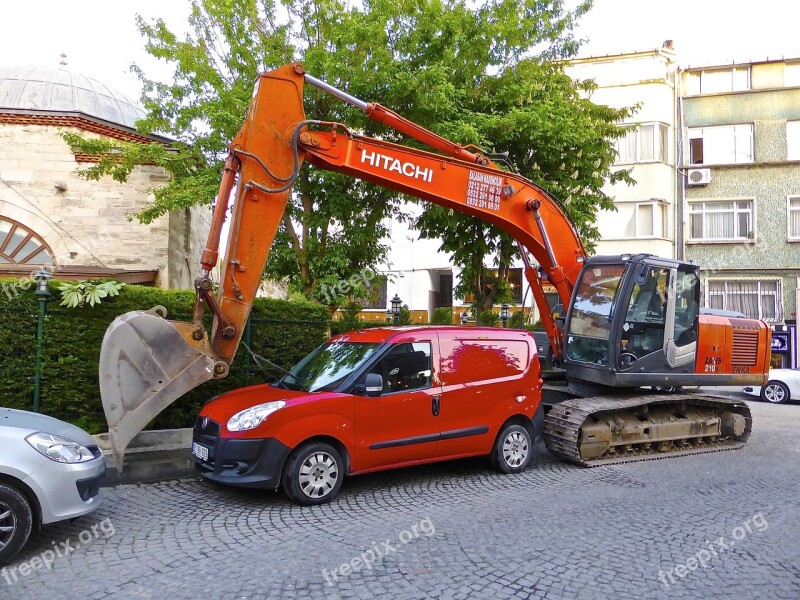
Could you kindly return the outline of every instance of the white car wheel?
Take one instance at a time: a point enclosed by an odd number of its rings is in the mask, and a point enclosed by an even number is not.
[[[761,389],[761,398],[768,402],[776,404],[782,404],[786,402],[790,399],[790,392],[786,385],[778,381],[770,381]]]

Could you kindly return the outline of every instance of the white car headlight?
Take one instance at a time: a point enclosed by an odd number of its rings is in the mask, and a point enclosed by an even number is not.
[[[91,451],[84,446],[72,440],[62,436],[41,432],[37,432],[26,437],[26,440],[33,448],[46,457],[54,461],[64,463],[77,463],[86,462],[95,458]]]
[[[282,400],[257,405],[244,410],[236,414],[230,418],[227,424],[227,429],[234,432],[248,430],[252,429],[260,425],[269,415],[285,406],[286,402]]]

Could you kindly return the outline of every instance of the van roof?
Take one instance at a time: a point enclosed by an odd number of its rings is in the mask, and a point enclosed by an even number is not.
[[[443,325],[424,325],[420,326],[388,326],[362,329],[339,334],[330,338],[345,341],[372,343],[379,343],[386,342],[395,337],[402,337],[403,333],[434,331],[441,337],[469,336],[478,339],[482,338],[503,339],[519,338],[521,336],[531,336],[531,333],[525,330],[488,327],[449,326]]]

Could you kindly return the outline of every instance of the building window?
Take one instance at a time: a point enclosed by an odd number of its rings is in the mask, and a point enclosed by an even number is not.
[[[750,318],[761,319],[772,322],[782,321],[781,280],[727,280],[708,280],[708,306],[712,308],[739,312]]]
[[[751,86],[750,77],[750,67],[734,67],[688,72],[686,80],[686,95],[694,95],[720,93],[748,90]]]
[[[434,308],[452,307],[453,303],[453,275],[452,271],[443,272],[438,270],[439,286],[439,292],[433,292],[434,296]]]
[[[738,125],[695,128],[689,128],[690,164],[732,164],[753,162],[754,158],[753,143],[753,124],[742,124]]]
[[[625,238],[667,238],[667,206],[664,202],[651,201],[649,202],[636,203],[625,230]]]
[[[0,264],[39,265],[53,265],[54,261],[52,252],[45,242],[25,226],[10,219],[0,217]]]
[[[615,140],[617,159],[616,164],[624,164],[648,162],[659,162],[666,163],[668,159],[668,127],[661,123],[646,123],[632,126],[628,129],[624,136]]]
[[[786,127],[787,149],[787,160],[800,160],[800,121],[787,121]]]
[[[711,241],[720,240],[745,240],[753,237],[753,200],[724,200],[720,201],[689,202],[690,226],[690,239]]]
[[[784,83],[785,87],[800,87],[800,62],[786,63],[784,69]]]
[[[800,241],[800,196],[796,197],[790,197],[788,207],[788,236],[790,240],[796,241]]]

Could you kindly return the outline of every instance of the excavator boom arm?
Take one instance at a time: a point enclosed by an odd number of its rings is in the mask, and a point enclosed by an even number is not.
[[[193,323],[173,323],[148,310],[119,316],[108,329],[101,351],[100,386],[113,450],[120,469],[127,444],[149,421],[174,400],[209,379],[225,376],[235,355],[259,285],[273,239],[283,219],[289,196],[303,162],[358,178],[480,218],[506,231],[537,261],[567,307],[586,254],[573,225],[556,201],[543,190],[521,176],[498,169],[485,156],[445,139],[379,105],[363,102],[306,74],[301,64],[289,65],[260,76],[244,124],[230,146],[206,248],[201,259],[202,272],[195,283],[197,297]],[[307,120],[303,110],[303,87],[306,81],[358,107],[371,117],[443,154],[428,152],[354,134],[345,125]],[[526,273],[557,357],[562,344],[543,294],[538,271],[530,265],[525,251]],[[213,295],[211,273],[218,262],[222,228],[228,212],[230,195],[235,192],[229,236],[217,295]],[[210,339],[202,323],[207,309],[215,314]]]
[[[230,365],[236,351],[274,235],[281,221],[294,180],[303,160],[323,169],[339,172],[480,218],[506,231],[534,256],[566,307],[586,253],[575,229],[556,201],[540,188],[519,175],[499,170],[486,157],[457,145],[379,105],[367,103],[305,74],[301,65],[293,65],[260,76],[245,124],[231,145],[229,162],[239,163],[239,184],[220,289],[219,308],[213,306],[213,299],[200,291],[197,303],[211,303],[216,318],[210,343],[217,357]],[[309,83],[361,109],[371,118],[387,125],[445,154],[436,154],[353,134],[344,124],[307,121],[302,109],[302,84]],[[226,168],[208,246],[204,254],[203,267],[207,272],[215,264],[206,258],[216,257],[220,229],[232,183]],[[539,310],[548,326],[557,355],[561,344],[543,295],[533,295],[540,301]],[[526,268],[526,277],[541,288],[537,270]],[[201,282],[210,290],[209,282]]]

